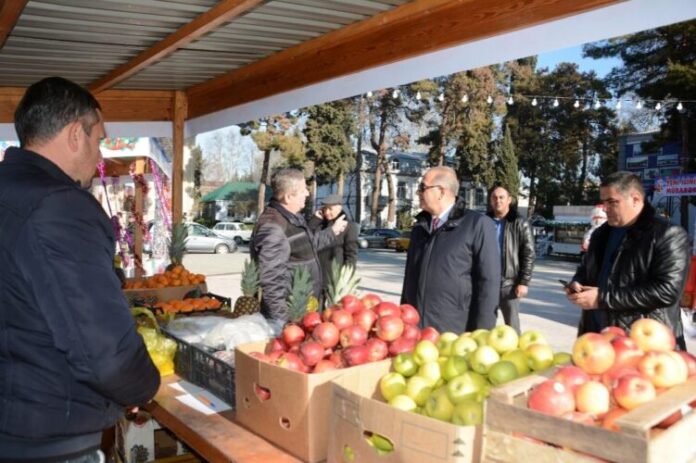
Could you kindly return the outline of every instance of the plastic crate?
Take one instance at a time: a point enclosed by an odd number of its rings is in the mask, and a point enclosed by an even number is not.
[[[206,389],[226,402],[234,408],[235,400],[235,370],[233,366],[213,355],[213,351],[201,346],[191,344],[164,330],[161,330],[177,343],[177,350],[174,361],[176,373],[182,378]]]

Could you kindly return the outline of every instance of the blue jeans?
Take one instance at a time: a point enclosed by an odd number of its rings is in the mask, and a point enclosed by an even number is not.
[[[92,453],[85,455],[72,459],[67,460],[63,460],[57,463],[105,463],[105,457],[101,450],[97,450]]]

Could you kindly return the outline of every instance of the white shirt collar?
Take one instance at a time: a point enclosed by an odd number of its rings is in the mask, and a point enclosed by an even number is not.
[[[440,228],[447,221],[450,214],[454,206],[454,203],[451,205],[444,211],[438,216],[439,221],[436,228]]]

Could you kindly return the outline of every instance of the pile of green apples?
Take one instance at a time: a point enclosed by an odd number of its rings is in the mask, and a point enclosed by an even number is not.
[[[458,425],[480,425],[483,420],[483,403],[488,396],[492,387],[509,382],[522,376],[571,361],[571,354],[562,352],[554,353],[543,335],[535,330],[528,331],[519,336],[513,328],[502,324],[490,330],[481,329],[459,335],[452,332],[443,332],[436,341],[422,340],[417,343],[413,351],[399,354],[392,360],[392,370],[381,378],[379,388],[383,399],[394,407]]]

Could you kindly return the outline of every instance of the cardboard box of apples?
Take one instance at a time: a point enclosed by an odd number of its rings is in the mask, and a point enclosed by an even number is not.
[[[334,393],[329,452],[329,461],[383,462],[418,461],[422,463],[479,461],[481,457],[484,403],[492,388],[533,372],[546,370],[555,364],[570,362],[570,353],[554,353],[541,333],[532,330],[519,336],[510,326],[499,326],[491,330],[479,330],[459,335],[451,332],[442,333],[437,340],[420,340],[412,351],[398,354],[392,361],[392,371],[381,376],[373,371],[370,377],[363,376],[359,383],[349,376],[334,380]]]
[[[589,333],[577,338],[573,348],[573,365],[563,366],[543,376],[532,376],[515,381],[493,390],[486,409],[486,456],[496,461],[588,461],[647,462],[687,461],[696,456],[696,414],[692,411],[696,403],[696,358],[685,352],[675,351],[675,339],[670,329],[657,321],[648,318],[635,321],[628,333],[616,327],[609,327],[600,334]]]

